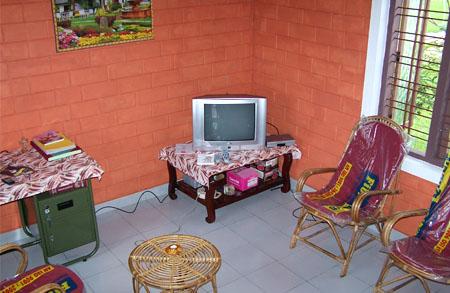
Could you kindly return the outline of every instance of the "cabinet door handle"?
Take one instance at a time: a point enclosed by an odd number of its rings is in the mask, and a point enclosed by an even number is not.
[[[66,209],[72,207],[73,207],[73,200],[70,200],[60,203],[57,204],[57,209],[60,210]]]

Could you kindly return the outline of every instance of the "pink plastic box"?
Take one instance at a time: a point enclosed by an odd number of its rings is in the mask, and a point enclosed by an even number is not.
[[[228,184],[232,184],[237,189],[241,191],[244,191],[252,187],[257,186],[258,182],[258,176],[256,171],[252,169],[248,168],[244,168],[242,169],[238,169],[227,172],[227,182]]]

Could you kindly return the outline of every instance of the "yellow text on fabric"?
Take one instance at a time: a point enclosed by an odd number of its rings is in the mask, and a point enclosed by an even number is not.
[[[350,172],[351,168],[352,168],[352,164],[348,162],[346,162],[344,167],[341,172],[334,186],[328,191],[322,194],[311,196],[311,199],[316,199],[321,200],[330,198],[337,194],[340,190],[345,181],[346,178]]]
[[[446,248],[450,241],[450,222],[449,222],[443,235],[439,241],[434,247],[434,251],[440,254],[441,254],[444,249]]]
[[[31,274],[25,276],[16,282],[11,284],[7,287],[1,290],[0,293],[14,293],[19,291],[26,286],[32,283],[45,274],[53,270],[54,268],[53,266],[49,265],[46,266],[36,271]]]

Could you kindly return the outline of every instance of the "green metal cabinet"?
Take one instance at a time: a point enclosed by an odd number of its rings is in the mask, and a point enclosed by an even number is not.
[[[91,256],[98,250],[99,242],[97,225],[90,181],[89,180],[87,186],[54,195],[47,192],[41,194],[34,197],[34,202],[42,248],[45,260],[48,264],[47,258],[84,245],[95,241],[95,247],[93,251],[87,255],[78,258],[65,264],[73,263]]]

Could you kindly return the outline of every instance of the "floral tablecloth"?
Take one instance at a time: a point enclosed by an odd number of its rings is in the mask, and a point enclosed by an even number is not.
[[[162,160],[167,160],[170,164],[183,173],[193,178],[202,185],[209,186],[209,177],[220,173],[246,165],[258,162],[258,161],[271,159],[288,153],[292,153],[294,159],[301,159],[301,152],[296,145],[291,146],[285,146],[269,148],[265,148],[260,150],[250,150],[234,152],[230,152],[230,163],[219,162],[218,164],[212,165],[197,165],[197,153],[189,154],[175,154],[175,146],[169,146],[160,150],[159,159]]]
[[[0,181],[0,205],[24,198],[32,196],[46,191],[53,190],[73,184],[80,181],[92,178],[100,178],[104,171],[97,162],[84,152],[67,158],[50,162],[46,161],[35,149],[32,148],[24,153],[17,151],[8,152],[4,151],[0,153],[0,167],[11,166],[24,166],[32,169],[32,172],[25,171],[20,175],[12,177],[4,174],[0,174],[1,179],[10,177],[16,182],[10,186]]]

